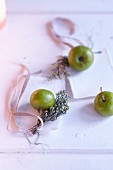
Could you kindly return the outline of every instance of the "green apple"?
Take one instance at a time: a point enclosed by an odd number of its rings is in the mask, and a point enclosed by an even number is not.
[[[88,69],[93,63],[94,61],[94,55],[91,49],[85,46],[79,45],[81,46],[77,46],[71,49],[69,53],[68,60],[69,65],[76,70],[81,71]]]
[[[95,109],[100,115],[105,116],[112,116],[113,114],[113,93],[108,91],[101,91],[95,98],[94,103],[94,107]]]
[[[30,103],[33,108],[37,110],[43,109],[47,109],[54,105],[55,101],[54,95],[51,91],[44,89],[40,89],[35,91],[31,94],[30,99]]]

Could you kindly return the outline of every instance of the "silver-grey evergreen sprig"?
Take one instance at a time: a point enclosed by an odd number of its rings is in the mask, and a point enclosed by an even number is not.
[[[53,107],[51,107],[47,110],[42,110],[41,108],[40,113],[40,115],[43,120],[43,122],[52,121],[56,120],[58,117],[62,115],[67,113],[67,110],[69,110],[68,101],[69,101],[69,97],[65,90],[60,90],[62,91],[59,91],[56,95],[55,103]]]

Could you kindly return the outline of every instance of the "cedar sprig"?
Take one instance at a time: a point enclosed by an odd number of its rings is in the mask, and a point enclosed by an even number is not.
[[[49,78],[48,76],[49,80],[55,79],[53,78],[57,79],[57,78],[61,79],[63,75],[64,76],[69,76],[69,74],[67,70],[67,67],[69,67],[68,58],[65,56],[61,56],[61,58],[56,61],[56,62],[52,64],[53,68],[52,67],[51,72]]]

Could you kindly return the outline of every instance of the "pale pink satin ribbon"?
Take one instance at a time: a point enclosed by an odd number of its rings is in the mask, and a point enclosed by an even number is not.
[[[30,73],[29,69],[25,66],[22,64],[17,64],[23,68],[23,73],[22,71],[21,75],[18,75],[18,79],[17,84],[13,91],[12,92],[11,96],[10,96],[8,104],[9,106],[10,113],[10,117],[7,127],[8,130],[14,133],[18,132],[23,133],[26,138],[29,142],[31,145],[32,143],[28,137],[29,135],[33,135],[32,131],[30,131],[34,129],[32,128],[36,128],[35,135],[37,132],[37,138],[35,142],[32,144],[37,144],[37,142],[39,135],[39,131],[43,125],[43,121],[40,116],[37,115],[33,113],[19,112],[18,113],[18,108],[19,102],[26,88],[30,78],[30,76],[34,75],[34,76],[39,74],[42,72],[40,71],[34,73]],[[20,127],[18,123],[17,123],[15,119],[16,117],[17,116],[22,116],[20,117],[24,116],[28,116],[35,117],[39,123],[39,125],[35,125],[30,129],[24,129]],[[17,131],[14,130],[10,128],[10,126],[13,120],[14,120],[16,128],[17,128]],[[25,73],[26,71],[26,75]]]

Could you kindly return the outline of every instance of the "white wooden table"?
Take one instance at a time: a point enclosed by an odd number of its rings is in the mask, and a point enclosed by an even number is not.
[[[58,55],[62,54],[65,49],[64,47],[56,45],[47,34],[46,26],[47,22],[57,17],[70,18],[77,26],[79,36],[90,35],[91,31],[96,35],[95,42],[95,49],[97,50],[109,48],[113,55],[112,45],[113,43],[113,26],[112,22],[113,18],[113,0],[97,0],[93,1],[87,0],[73,0],[69,1],[59,0],[55,1],[51,0],[46,1],[42,0],[21,0],[17,1],[13,0],[6,0],[7,10],[7,22],[5,27],[0,32],[0,75],[1,79],[0,88],[0,106],[1,110],[0,119],[0,169],[11,170],[25,170],[23,169],[32,170],[38,169],[45,170],[53,169],[70,170],[104,170],[112,169],[113,163],[113,134],[112,117],[108,120],[104,120],[97,117],[91,117],[86,114],[86,117],[82,114],[80,118],[78,114],[73,117],[74,109],[75,105],[77,108],[77,103],[71,103],[71,108],[68,115],[64,116],[62,120],[59,129],[48,135],[42,136],[40,140],[44,143],[48,144],[50,146],[44,152],[40,146],[30,147],[28,143],[24,138],[8,132],[6,128],[8,120],[8,116],[7,103],[10,87],[14,81],[20,68],[13,63],[23,63],[29,68],[31,72],[41,69],[45,69],[56,60]],[[90,101],[84,101],[84,103],[79,103],[79,107],[75,111],[79,113],[81,107],[83,108]],[[89,110],[84,110],[87,114]],[[68,120],[70,125],[68,128]]]

